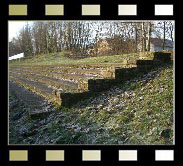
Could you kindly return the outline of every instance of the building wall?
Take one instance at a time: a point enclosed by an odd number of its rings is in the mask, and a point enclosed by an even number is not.
[[[162,51],[164,49],[162,47],[158,46],[152,46],[151,44],[151,51]],[[174,48],[170,47],[165,47],[165,50],[172,50]]]
[[[155,46],[152,44],[150,44],[150,51],[162,51],[163,49],[163,48],[159,46]],[[137,46],[138,51],[141,52],[142,46],[142,45],[140,42]],[[173,47],[165,47],[165,50],[173,50]],[[147,43],[147,42],[146,41],[146,43]]]

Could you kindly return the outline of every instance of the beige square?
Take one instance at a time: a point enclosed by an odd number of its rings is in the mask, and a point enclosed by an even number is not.
[[[28,161],[28,151],[26,150],[10,150],[9,153],[9,161]]]
[[[83,150],[82,153],[82,160],[85,161],[100,161],[101,159],[101,151],[99,150]]]
[[[46,150],[46,161],[64,161],[64,150]]]
[[[100,5],[82,5],[82,15],[100,15]]]
[[[16,15],[27,15],[27,5],[9,5],[9,15],[13,15],[11,16]]]
[[[118,15],[137,15],[137,5],[118,5]]]
[[[45,15],[64,15],[64,5],[45,5]]]
[[[119,150],[119,161],[137,161],[137,150]]]

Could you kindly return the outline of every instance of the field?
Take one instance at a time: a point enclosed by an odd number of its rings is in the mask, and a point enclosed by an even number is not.
[[[53,110],[48,114],[38,118],[32,119],[28,113],[30,108],[23,102],[22,102],[10,91],[10,95],[9,99],[10,105],[10,125],[9,123],[10,144],[139,144],[147,145],[152,144],[173,144],[174,136],[174,126],[173,97],[173,64],[167,64],[151,69],[148,73],[139,75],[136,77],[125,82],[120,82],[109,89],[101,92],[79,102],[70,108],[61,106],[56,108],[48,104],[46,105],[47,109]],[[22,60],[10,63],[10,66],[17,65],[39,65],[74,64],[107,63],[120,63],[124,56],[132,56],[136,58],[137,54],[120,55],[112,56],[87,58],[78,60],[68,59],[59,53],[57,54],[43,55],[36,58]]]

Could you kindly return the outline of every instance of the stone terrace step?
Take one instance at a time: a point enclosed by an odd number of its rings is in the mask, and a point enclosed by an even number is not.
[[[39,72],[40,73],[34,73],[27,71],[19,71],[15,70],[13,71],[9,71],[10,74],[16,76],[28,79],[34,81],[40,82],[45,84],[48,86],[56,87],[58,89],[62,88],[61,89],[66,92],[72,92],[74,88],[82,91],[89,91],[87,90],[93,91],[97,91],[106,89],[107,83],[108,85],[109,80],[114,80],[113,78],[111,79],[106,79],[95,77],[88,77],[81,75],[73,75],[57,73],[45,73],[43,74]],[[75,79],[74,81],[70,81],[74,79]],[[76,79],[77,82],[75,82]]]
[[[63,80],[58,79],[44,76],[33,74],[27,74],[23,73],[25,74],[15,72],[11,72],[11,70],[9,73],[14,76],[15,76],[28,79],[28,80],[35,81],[42,83],[50,87],[52,87],[56,89],[62,89],[63,91],[67,91],[67,92],[71,90],[78,89],[78,84],[74,82]]]
[[[164,62],[168,62],[171,61],[171,53],[169,52],[141,52],[139,55],[139,59],[144,60],[152,60],[156,63],[162,64],[160,63]]]
[[[127,65],[126,60],[119,63],[98,63],[82,64],[66,64],[50,65],[22,65],[10,66],[10,68],[26,68],[30,69],[31,68],[43,69],[50,68],[59,70],[57,69],[61,68],[68,68],[77,69],[75,68],[82,69],[102,69],[104,70],[108,68],[113,68],[111,69],[117,68],[130,67],[134,67],[137,65],[134,63],[128,64]]]
[[[53,72],[68,74],[78,74],[87,76],[91,76],[107,78],[114,78],[115,76],[115,74],[114,69],[109,69],[105,68],[95,69],[91,68],[93,69],[78,68],[62,67],[44,67],[46,68],[38,67],[10,67],[10,70],[15,70],[19,71],[23,70],[26,71],[30,71],[34,72],[36,71],[43,72],[47,72],[51,73],[51,72],[55,73]]]
[[[82,74],[72,73],[74,74],[70,73],[58,72],[57,70],[53,72],[40,71],[36,70],[31,70],[15,69],[10,69],[10,72],[27,73],[25,74],[36,74],[40,75],[53,77],[56,78],[58,77],[60,79],[67,79],[68,77],[68,80],[72,80],[77,82],[77,80],[92,78],[92,79],[99,78],[103,78],[103,77],[95,75],[88,75]]]
[[[54,81],[60,80],[68,82],[72,82],[74,86],[74,83],[77,84],[79,89],[88,90],[88,80],[95,79],[102,79],[101,77],[93,76],[87,76],[79,74],[69,74],[53,72],[52,73],[44,72],[34,71],[33,73],[32,71],[18,70],[14,69],[13,72],[11,69],[9,72],[14,74],[18,74],[24,77],[28,78],[29,77],[33,77],[31,78],[36,77],[36,76],[40,78],[34,78],[38,80],[39,79],[41,81],[47,79],[49,79],[49,82]],[[58,80],[53,80],[56,79]]]
[[[77,90],[77,89],[71,93],[72,92],[67,92],[67,93],[60,90],[55,90],[46,86],[45,84],[39,82],[31,81],[27,79],[18,77],[16,76],[9,75],[10,81],[13,81],[37,94],[54,103],[65,106],[69,106],[73,104],[79,100],[83,99],[82,98],[87,96],[90,95],[89,92],[82,92]]]
[[[51,88],[49,88],[45,85],[41,83],[28,80],[23,78],[17,77],[10,75],[9,74],[10,81],[13,81],[26,88],[27,89],[28,89],[37,94],[45,98],[50,101],[55,102],[60,104],[58,99],[57,99],[55,95],[53,95],[53,89]]]
[[[23,65],[15,66],[11,65],[9,69],[10,79],[15,81],[28,89],[30,89],[34,92],[41,95],[45,98],[63,105],[63,106],[70,105],[80,100],[84,97],[85,98],[89,95],[91,91],[100,91],[105,90],[109,88],[116,83],[120,81],[120,83],[127,80],[137,76],[139,74],[148,72],[154,65],[159,64],[170,61],[170,54],[165,53],[163,56],[160,52],[156,53],[140,53],[140,59],[127,57],[121,60],[121,63],[106,63],[80,64],[70,64],[48,65]]]

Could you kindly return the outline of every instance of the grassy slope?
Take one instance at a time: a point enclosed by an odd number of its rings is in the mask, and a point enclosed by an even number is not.
[[[61,107],[55,112],[51,114],[44,120],[31,120],[26,114],[17,121],[20,123],[14,123],[13,129],[18,131],[12,131],[10,143],[39,144],[116,144],[173,144],[173,65],[166,65],[166,66],[155,69],[148,74],[142,76],[142,77],[131,80],[123,84],[120,84],[107,91],[102,92],[99,96],[89,98],[88,100],[80,102],[78,105],[69,109]],[[20,136],[12,133],[21,133],[22,129],[33,133]],[[19,137],[21,139],[13,139],[13,136]]]
[[[135,56],[139,55],[135,53],[131,54],[116,55],[112,56],[93,57],[89,58],[81,59],[77,60],[68,58],[63,56],[64,52],[61,52],[59,53],[45,54],[29,58],[30,59],[23,59],[15,61],[10,61],[10,65],[46,65],[63,64],[78,64],[95,63],[117,63],[122,61],[120,60],[124,57],[129,56]]]

